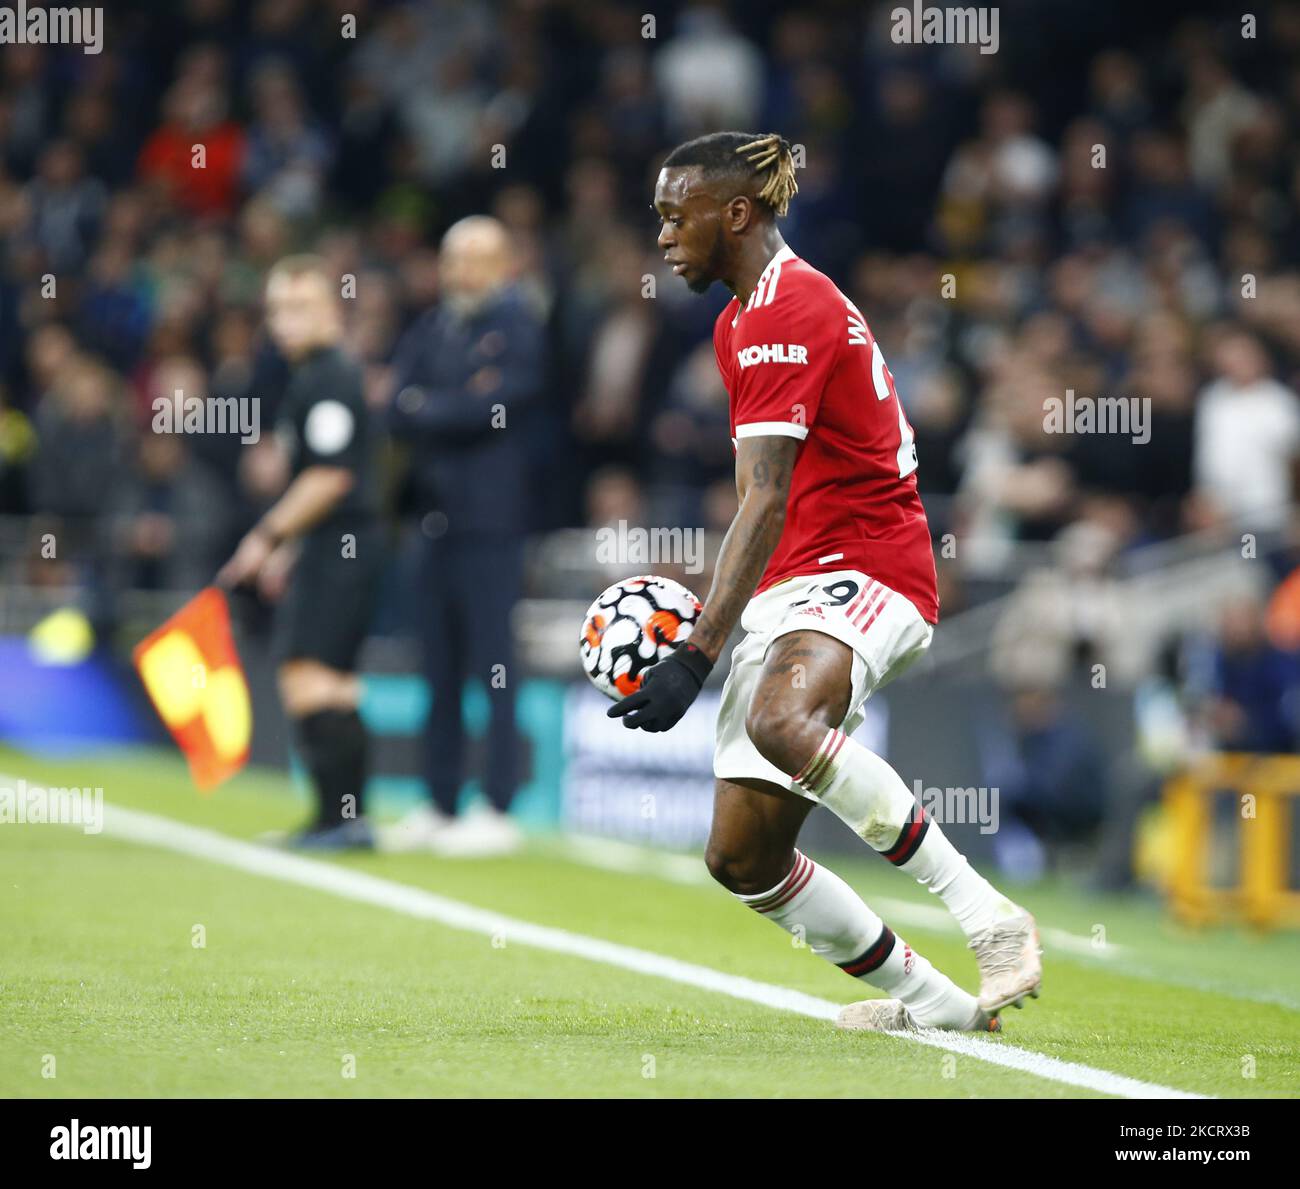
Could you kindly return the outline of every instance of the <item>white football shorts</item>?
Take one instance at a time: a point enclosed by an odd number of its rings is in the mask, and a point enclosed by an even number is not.
[[[853,650],[852,687],[846,718],[837,727],[849,736],[863,724],[865,700],[912,665],[929,647],[934,631],[910,600],[859,571],[845,570],[788,578],[751,599],[742,614],[741,625],[746,634],[734,651],[717,718],[714,775],[724,779],[763,779],[815,800],[761,755],[749,737],[745,725],[748,709],[769,647],[777,637],[793,631],[815,630],[837,638]]]

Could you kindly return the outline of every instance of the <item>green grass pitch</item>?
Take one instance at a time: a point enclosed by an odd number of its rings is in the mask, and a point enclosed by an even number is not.
[[[3,824],[0,828],[0,1093],[7,1097],[193,1096],[1092,1097],[1099,1092],[896,1037],[839,1033],[827,1022],[599,962],[461,930],[169,850],[64,826]],[[975,1045],[1007,1046],[1177,1090],[1224,1097],[1300,1097],[1300,938],[1221,929],[1193,932],[1172,924],[1157,904],[1139,898],[1088,898],[1063,885],[1008,888],[1044,926],[1045,975],[1042,999],[1004,1015],[1004,1032]],[[502,914],[844,1003],[875,992],[844,977],[704,879],[667,878],[650,870],[611,870],[582,861],[559,839],[538,838],[515,859],[450,862],[420,854],[324,860]],[[147,751],[103,753],[60,764],[0,750],[0,773],[37,783],[104,787],[106,801],[244,839],[298,823],[305,804],[280,775],[248,771],[208,800],[194,794],[179,760]],[[909,942],[969,989],[977,984],[974,961],[957,930],[924,913],[939,902],[866,852],[861,859],[830,861]],[[1092,949],[1101,929],[1110,949]]]

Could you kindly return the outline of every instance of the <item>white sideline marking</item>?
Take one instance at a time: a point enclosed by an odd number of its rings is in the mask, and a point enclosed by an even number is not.
[[[832,1021],[843,1004],[628,946],[507,917],[417,888],[330,863],[245,842],[207,829],[115,805],[104,804],[104,832],[112,837],[168,850],[254,874],[433,921],[449,927],[486,936],[504,934],[512,941],[550,952],[574,956],[817,1019]],[[1127,1098],[1201,1098],[1205,1096],[1139,1080],[970,1035],[928,1031],[893,1035],[1064,1084]]]

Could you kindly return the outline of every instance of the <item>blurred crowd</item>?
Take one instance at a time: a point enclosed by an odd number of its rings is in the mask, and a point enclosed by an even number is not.
[[[887,4],[672,3],[645,8],[615,1],[178,0],[165,8],[124,0],[108,11],[104,53],[11,44],[0,55],[0,516],[30,518],[26,551],[6,563],[23,581],[159,588],[202,584],[267,499],[256,449],[231,434],[152,435],[152,401],[176,393],[259,398],[269,427],[285,370],[260,330],[260,288],[268,266],[287,251],[314,250],[356,281],[347,330],[378,419],[393,399],[391,367],[398,337],[439,299],[438,240],[458,217],[491,212],[512,232],[518,282],[547,328],[546,391],[529,438],[532,532],[618,522],[726,528],[735,504],[725,398],[712,358],[711,323],[729,295],[696,298],[672,281],[657,253],[650,193],[659,162],[676,143],[710,129],[777,130],[802,149],[798,194],[782,232],[798,253],[830,274],[865,314],[883,347],[917,437],[920,483],[936,538],[958,542],[940,557],[945,609],[971,603],[982,579],[1014,569],[1024,542],[1106,557],[1215,526],[1263,535],[1288,529],[1300,433],[1300,5],[1261,3],[1252,31],[1222,5],[1190,3],[1173,12],[1109,1],[1001,4],[1000,50],[895,44]],[[1297,687],[1283,661],[1235,662],[1252,638],[1290,658],[1298,640],[1268,635],[1264,605],[1227,614],[1192,671],[1215,698],[1214,731],[1261,746],[1295,745],[1295,719],[1252,709],[1265,686]],[[1043,401],[1067,395],[1149,401],[1149,436],[1048,432]],[[400,451],[384,459],[394,524],[404,509]],[[39,548],[52,525],[64,535],[56,565]],[[1070,588],[1069,563],[1048,571]]]

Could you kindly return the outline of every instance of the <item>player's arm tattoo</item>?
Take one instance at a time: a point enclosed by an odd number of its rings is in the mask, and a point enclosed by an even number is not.
[[[690,640],[715,662],[751,596],[779,541],[784,526],[791,476],[800,443],[797,439],[777,434],[741,439],[737,454],[737,480],[740,508],[721,544],[713,584]]]

